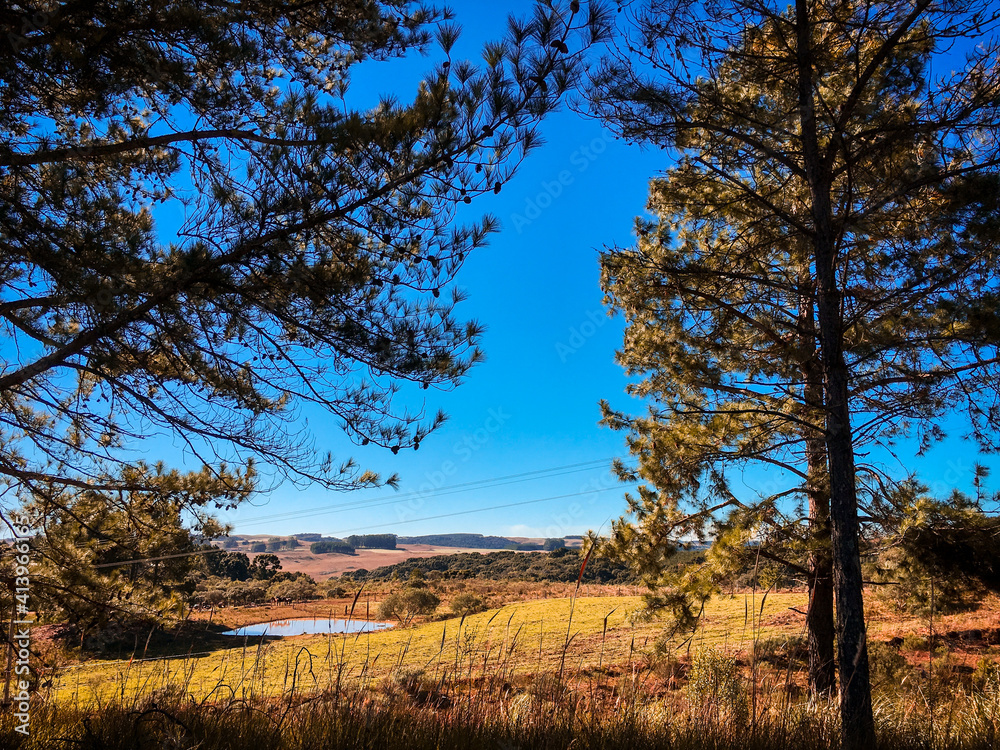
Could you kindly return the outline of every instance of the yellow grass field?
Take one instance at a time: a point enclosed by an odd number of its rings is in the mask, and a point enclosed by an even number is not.
[[[138,697],[160,689],[183,690],[197,700],[270,695],[290,692],[312,692],[342,681],[372,680],[405,670],[472,678],[501,672],[522,675],[558,671],[563,662],[567,671],[579,672],[605,665],[633,664],[664,631],[664,623],[633,621],[641,598],[605,596],[553,599],[514,603],[469,617],[429,622],[412,628],[343,636],[303,636],[262,642],[260,638],[234,639],[234,648],[167,658],[108,662],[90,661],[85,666],[66,668],[55,677],[52,685],[57,701],[87,702]],[[710,646],[737,649],[746,648],[755,637],[794,636],[804,632],[804,617],[792,610],[805,608],[804,593],[773,593],[716,598],[707,605],[697,632],[676,634],[671,643],[682,651]]]
[[[555,673],[588,674],[600,667],[606,672],[635,670],[648,663],[655,642],[668,632],[665,622],[634,617],[641,606],[641,597],[605,595],[540,599],[514,602],[473,616],[424,622],[413,627],[353,635],[310,635],[287,638],[232,638],[232,646],[155,658],[107,661],[91,659],[79,665],[69,665],[52,675],[51,695],[57,703],[87,704],[137,700],[155,691],[179,692],[197,701],[261,698],[312,693],[336,685],[365,686],[395,675],[422,672],[432,680],[516,679]],[[667,645],[681,658],[706,647],[744,653],[756,641],[804,637],[806,597],[804,592],[768,593],[744,593],[715,597],[706,605],[696,632],[672,633]],[[869,633],[872,641],[885,641],[894,636],[925,633],[930,624],[918,618],[902,618],[869,601]],[[1000,599],[990,596],[978,611],[938,618],[934,627],[939,634],[1000,626]],[[979,653],[962,654],[958,649],[953,658],[975,665]],[[245,622],[251,613],[233,610],[226,618]],[[282,610],[279,616],[308,617],[308,610]]]

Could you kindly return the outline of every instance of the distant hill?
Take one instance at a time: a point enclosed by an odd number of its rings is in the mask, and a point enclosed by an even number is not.
[[[453,554],[420,559],[411,559],[372,570],[360,570],[343,573],[343,577],[355,580],[389,580],[395,578],[407,581],[412,570],[417,567],[426,574],[437,570],[444,579],[480,578],[499,581],[512,580],[575,582],[580,573],[582,558],[579,550],[564,548],[549,553],[502,551],[483,554],[478,552]],[[638,582],[633,574],[623,565],[600,559],[591,558],[583,576],[584,582],[623,584]]]
[[[508,538],[496,536],[485,536],[481,534],[465,533],[452,533],[450,534],[436,534],[406,537],[402,536],[397,538],[397,544],[422,544],[435,546],[456,547],[475,549],[491,549],[500,550],[518,547],[519,543]]]

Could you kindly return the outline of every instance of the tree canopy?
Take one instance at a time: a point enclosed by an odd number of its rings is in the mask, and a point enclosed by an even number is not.
[[[4,342],[0,375],[0,478],[21,499],[40,492],[55,500],[64,487],[118,490],[129,448],[153,434],[170,435],[216,476],[223,496],[227,478],[250,479],[254,460],[263,460],[278,477],[299,478],[342,490],[390,481],[317,449],[298,421],[302,408],[313,405],[335,418],[353,441],[413,449],[442,419],[398,403],[399,383],[451,388],[480,357],[478,324],[457,319],[452,281],[465,259],[498,225],[492,217],[457,225],[456,209],[481,194],[499,192],[537,137],[535,126],[574,80],[576,55],[599,32],[599,11],[553,10],[511,23],[502,38],[485,46],[480,65],[450,57],[458,32],[447,11],[407,0],[227,4],[167,0],[141,6],[122,3],[17,5],[0,19],[0,241],[3,247],[0,305]],[[351,69],[360,63],[427,51],[437,45],[439,58],[408,102],[386,97],[369,110],[352,106]]]

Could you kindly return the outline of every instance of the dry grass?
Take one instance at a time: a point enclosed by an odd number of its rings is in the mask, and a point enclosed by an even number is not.
[[[580,596],[572,607],[569,598],[520,601],[463,619],[426,622],[410,629],[351,636],[311,636],[260,643],[248,641],[202,655],[96,664],[62,672],[35,706],[35,730],[29,742],[13,734],[9,719],[0,720],[0,746],[16,748],[157,748],[287,750],[313,748],[384,748],[391,750],[510,748],[669,748],[679,750],[791,748],[795,750],[828,750],[837,746],[836,706],[810,702],[802,689],[805,669],[795,643],[802,641],[804,593],[720,597],[707,604],[697,633],[678,633],[663,641],[663,623],[635,621],[640,599],[630,596]],[[1000,717],[1000,669],[979,670],[973,677],[942,667],[948,656],[934,652],[939,664],[933,675],[905,670],[903,682],[881,685],[875,695],[881,747],[887,750],[978,750],[997,746]],[[941,619],[942,627],[990,623],[1000,608],[991,600],[981,620]],[[876,611],[872,629],[877,639],[899,632]],[[908,644],[921,644],[911,631]]]
[[[98,663],[64,670],[55,677],[52,688],[56,700],[84,701],[109,696],[136,696],[152,690],[176,689],[178,685],[198,700],[220,690],[236,695],[266,696],[285,692],[293,682],[307,682],[310,690],[323,689],[335,681],[371,680],[401,669],[439,671],[503,666],[518,675],[558,670],[562,663],[577,673],[608,664],[629,664],[663,633],[659,622],[632,622],[632,615],[642,606],[639,597],[579,597],[566,645],[570,598],[544,599],[515,603],[465,618],[423,623],[413,628],[343,636],[305,636],[283,639],[234,639],[232,648],[221,648],[206,654],[180,654],[177,658],[135,659]],[[761,619],[777,621],[804,604],[804,594],[784,593],[763,598],[744,595],[714,599],[706,608],[701,626],[695,634],[676,633],[674,646],[687,650],[714,647],[740,649],[760,633]],[[800,634],[803,625],[800,615],[766,628],[770,637]]]

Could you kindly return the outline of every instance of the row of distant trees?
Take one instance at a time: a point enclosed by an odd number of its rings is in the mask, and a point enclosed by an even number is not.
[[[356,549],[396,549],[397,538],[395,534],[371,534],[369,535],[350,535],[345,539],[320,537],[317,541],[313,541],[310,545],[310,552],[314,554],[326,554],[330,553],[343,554],[354,554]]]
[[[320,538],[310,544],[310,551],[314,554],[336,553],[341,554],[353,554],[356,549],[396,549],[398,539],[395,534],[372,534],[370,535],[350,535],[344,539],[330,538]],[[510,549],[522,551],[544,550],[551,551],[565,547],[564,539],[546,539],[541,543],[520,543],[500,537],[483,537],[479,535],[453,535],[443,534],[430,537],[417,537],[421,539],[428,538],[442,540],[434,543],[458,547],[467,545],[461,544],[466,537],[474,537],[474,541],[486,545],[491,549]],[[496,547],[496,541],[500,542],[503,546]]]

